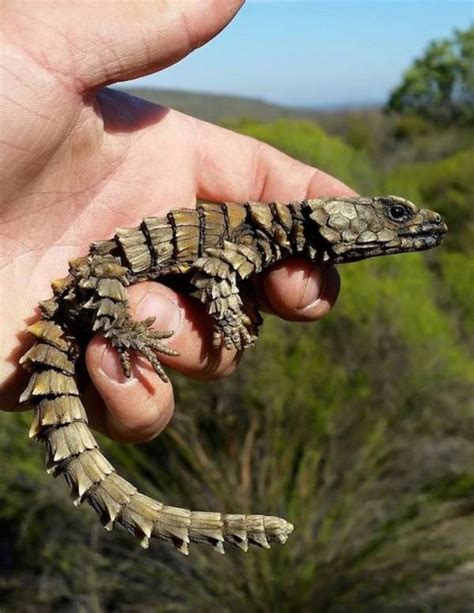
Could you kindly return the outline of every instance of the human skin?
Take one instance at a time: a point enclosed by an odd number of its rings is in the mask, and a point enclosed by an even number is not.
[[[4,2],[0,8],[3,26],[0,97],[1,101],[0,171],[2,188],[0,199],[0,318],[2,334],[0,365],[0,407],[13,411],[27,377],[17,362],[32,342],[23,329],[39,315],[35,304],[51,295],[50,281],[67,273],[67,260],[87,253],[89,242],[112,236],[115,228],[136,226],[146,216],[162,216],[172,207],[194,207],[197,198],[215,201],[290,201],[309,197],[354,195],[353,191],[331,176],[299,162],[258,141],[104,87],[109,84],[138,77],[166,68],[215,36],[232,18],[242,4],[239,0],[187,2],[171,2],[146,0],[109,3],[42,1]],[[135,360],[131,379],[123,378],[116,353],[98,336],[88,345],[86,361],[93,385],[86,390],[86,404],[92,426],[117,440],[138,442],[151,439],[165,427],[173,412],[172,384],[162,382],[146,363]],[[158,283],[146,282],[129,288],[131,311],[138,320],[155,314],[155,328],[176,330],[168,345],[182,354],[178,357],[159,356],[164,364],[191,377],[212,380],[232,373],[239,357],[234,350],[212,349],[211,322],[201,304]],[[294,259],[263,273],[256,284],[264,309],[292,321],[313,321],[325,315],[335,302],[340,285],[334,267],[320,269],[306,261]]]

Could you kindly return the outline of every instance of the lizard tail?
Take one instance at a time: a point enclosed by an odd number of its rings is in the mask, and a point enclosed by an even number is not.
[[[224,553],[224,541],[238,546],[246,552],[250,544],[269,549],[271,543],[284,543],[293,529],[292,525],[280,518],[271,516],[198,512],[166,505],[138,492],[135,487],[119,475],[100,451],[97,443],[89,428],[87,418],[75,378],[74,342],[56,322],[41,319],[27,329],[38,339],[36,343],[20,360],[32,373],[27,387],[20,398],[21,402],[30,401],[35,407],[35,415],[29,436],[45,443],[47,452],[47,471],[55,476],[63,474],[70,488],[72,497],[77,506],[86,500],[98,514],[103,525],[110,531],[117,522],[138,538],[145,549],[151,538],[156,538],[171,545],[184,554],[188,554],[188,543],[203,543],[211,546],[220,553]]]

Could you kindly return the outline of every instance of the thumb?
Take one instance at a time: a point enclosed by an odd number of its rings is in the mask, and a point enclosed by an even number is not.
[[[243,0],[132,0],[124,2],[77,2],[73,4],[50,2],[46,8],[44,4],[38,2],[42,26],[61,33],[61,40],[66,42],[68,59],[75,77],[83,90],[100,87],[114,82],[137,78],[162,69],[176,62],[217,35],[231,20],[242,5]]]

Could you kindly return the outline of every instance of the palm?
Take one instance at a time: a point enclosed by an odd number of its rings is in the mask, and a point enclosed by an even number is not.
[[[38,110],[34,100],[22,100],[22,106],[29,105],[35,112],[35,123],[25,135],[22,124],[17,134],[9,132],[10,146],[5,146],[4,176],[28,177],[21,196],[10,203],[3,202],[4,234],[9,260],[1,272],[1,283],[10,290],[2,294],[2,319],[5,332],[3,349],[8,356],[17,344],[15,337],[25,326],[25,320],[32,315],[35,302],[50,295],[50,280],[66,273],[67,260],[84,253],[90,240],[111,236],[115,227],[136,225],[143,216],[164,212],[172,206],[192,205],[196,195],[195,171],[196,163],[191,124],[181,116],[111,90],[100,94],[92,103],[73,96],[62,105],[63,115],[59,132],[56,123],[50,120],[55,114],[54,105]],[[33,149],[42,150],[44,163],[38,168],[37,159],[17,153]],[[14,350],[13,361],[19,356]]]

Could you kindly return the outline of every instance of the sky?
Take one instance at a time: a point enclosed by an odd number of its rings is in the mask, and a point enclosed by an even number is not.
[[[455,29],[465,29],[474,23],[474,0],[305,0],[250,0],[231,23],[216,38],[177,64],[159,73],[135,81],[126,85],[184,90],[252,97],[290,106],[329,107],[379,104],[385,102],[390,92],[400,81],[402,74],[423,51],[432,39],[449,37]]]

